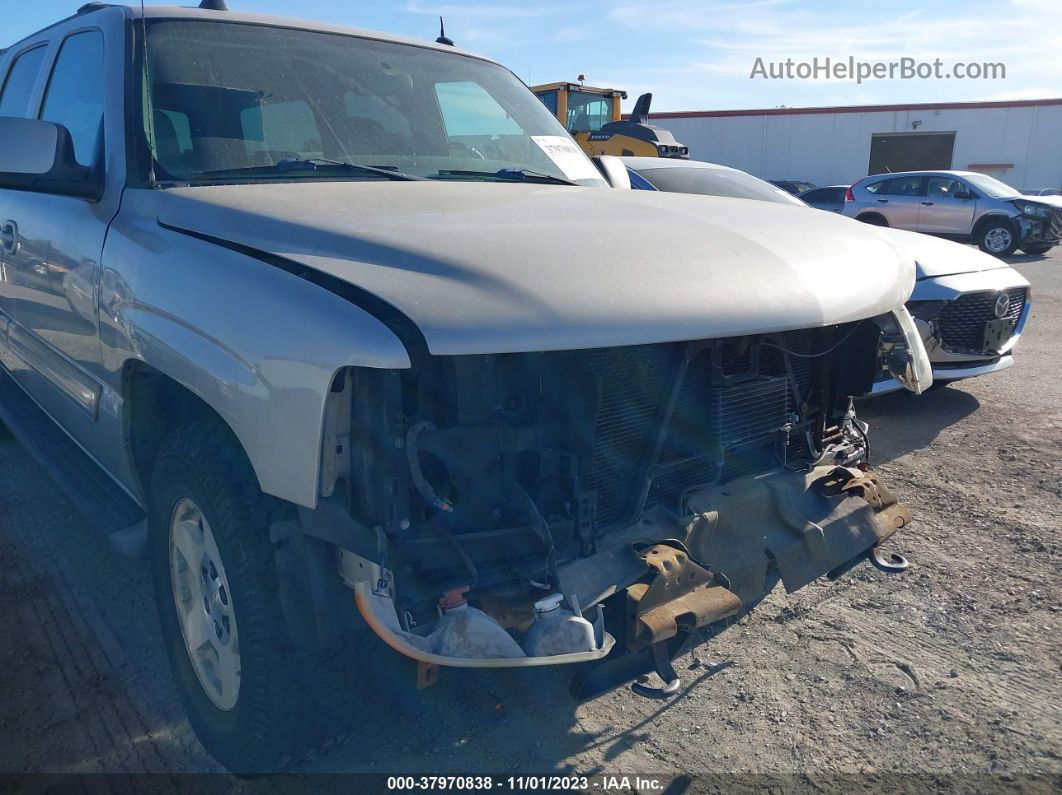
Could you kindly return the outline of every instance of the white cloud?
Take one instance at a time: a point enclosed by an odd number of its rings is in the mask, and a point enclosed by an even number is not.
[[[894,7],[857,4],[842,7],[768,0],[750,4],[670,2],[650,4],[616,3],[607,16],[617,25],[639,31],[647,40],[671,37],[675,55],[656,57],[654,65],[675,67],[658,92],[668,109],[732,107],[722,97],[734,96],[737,106],[747,107],[750,102],[771,105],[764,98],[793,98],[784,104],[828,104],[828,97],[855,104],[884,101],[932,101],[944,99],[976,99],[988,94],[1028,96],[1035,89],[1037,96],[1059,96],[1062,86],[1062,3],[1057,0],[1010,0],[998,3],[937,4],[908,11]],[[890,62],[906,57],[930,61],[940,57],[946,69],[956,62],[1003,62],[1006,66],[1006,80],[923,80],[856,82],[832,80],[748,80],[756,57],[769,61],[809,61],[815,57]]]

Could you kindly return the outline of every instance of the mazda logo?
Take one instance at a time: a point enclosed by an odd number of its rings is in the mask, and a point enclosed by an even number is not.
[[[1010,307],[1010,297],[1005,293],[1000,293],[997,297],[994,306],[994,313],[996,317],[1002,319],[1007,315]]]

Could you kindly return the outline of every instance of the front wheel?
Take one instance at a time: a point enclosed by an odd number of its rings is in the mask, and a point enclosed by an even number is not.
[[[978,247],[984,252],[1000,257],[1009,256],[1017,249],[1017,238],[1013,224],[1009,220],[1000,219],[986,222],[982,227],[977,238]]]
[[[150,482],[151,563],[162,634],[177,687],[189,721],[204,747],[222,764],[237,774],[274,771],[344,732],[357,709],[350,702],[356,687],[358,662],[339,652],[357,655],[357,644],[308,655],[298,655],[289,637],[280,600],[268,522],[282,504],[262,494],[252,468],[235,438],[220,419],[187,424],[170,435],[160,447]]]

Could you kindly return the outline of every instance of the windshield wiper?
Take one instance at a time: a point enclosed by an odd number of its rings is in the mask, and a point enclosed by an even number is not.
[[[320,166],[353,170],[382,175],[393,180],[412,181],[421,181],[427,178],[403,173],[393,167],[373,166],[319,158],[310,159],[290,159],[282,160],[276,164],[276,168],[283,171],[290,170],[316,170]]]
[[[577,186],[575,182],[548,174],[525,169],[511,168],[504,168],[497,171],[459,170],[440,169],[435,178],[466,177],[493,178],[506,181],[524,181],[573,186]]]
[[[255,166],[227,169],[220,169],[194,173],[193,178],[213,177],[220,178],[252,174],[257,175],[270,175],[294,171],[312,171],[338,169],[378,175],[394,181],[421,181],[427,178],[403,173],[390,167],[372,166],[320,158],[306,159],[291,158],[282,160],[271,166]]]

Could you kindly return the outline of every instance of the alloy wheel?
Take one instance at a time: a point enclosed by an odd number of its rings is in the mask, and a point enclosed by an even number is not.
[[[235,707],[239,694],[241,667],[236,618],[233,608],[231,591],[215,538],[203,513],[191,499],[183,498],[176,503],[171,515],[169,531],[169,557],[172,591],[186,650],[204,693],[219,710],[228,711]]]

